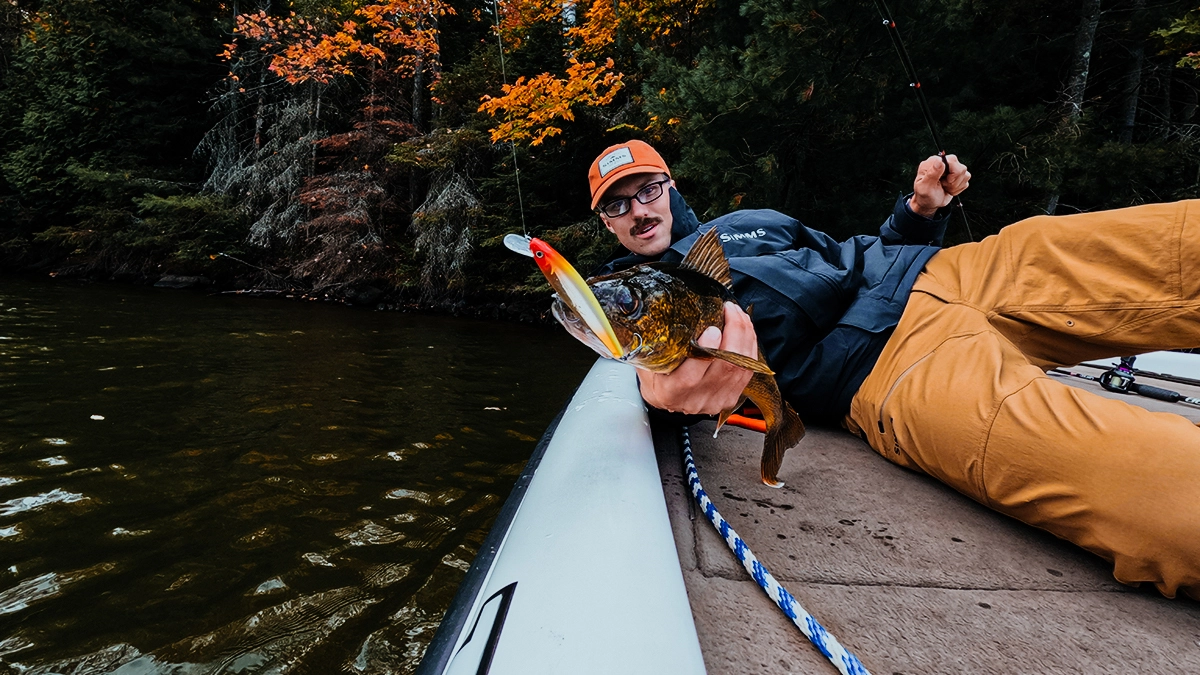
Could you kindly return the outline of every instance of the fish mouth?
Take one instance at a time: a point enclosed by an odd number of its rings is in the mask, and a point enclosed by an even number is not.
[[[601,340],[572,308],[556,294],[551,307],[552,315],[567,331],[571,335],[601,356],[612,359],[624,360],[624,354],[619,357],[615,356],[612,349]]]

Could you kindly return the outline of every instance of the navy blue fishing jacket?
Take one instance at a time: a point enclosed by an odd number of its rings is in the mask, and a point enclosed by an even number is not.
[[[939,248],[950,216],[948,207],[929,220],[913,213],[907,206],[907,197],[901,197],[877,236],[858,235],[840,243],[786,215],[772,210],[745,210],[733,212],[702,225],[677,191],[671,188],[672,246],[657,259],[667,262],[680,262],[700,234],[715,226],[731,267],[734,294],[743,308],[752,307],[752,320],[761,347],[783,394],[806,423],[837,425],[849,411],[851,400],[875,364],[902,313],[918,273]],[[608,274],[654,259],[621,249],[593,274]]]

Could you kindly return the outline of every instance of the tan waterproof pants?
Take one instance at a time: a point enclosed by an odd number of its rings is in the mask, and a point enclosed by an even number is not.
[[[1179,415],[1158,413],[1069,386],[1045,375],[1045,368],[1160,349],[1200,347],[1200,200],[1059,217],[1035,217],[1010,226],[994,237],[938,252],[920,275],[895,333],[855,398],[845,424],[891,462],[928,473],[984,505],[1060,536],[1113,562],[1115,579],[1127,583],[1152,582],[1168,598],[1180,590],[1200,600],[1200,429]]]

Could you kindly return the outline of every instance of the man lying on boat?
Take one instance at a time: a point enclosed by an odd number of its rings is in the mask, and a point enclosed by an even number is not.
[[[742,307],[726,303],[724,331],[711,326],[698,341],[701,346],[756,357],[760,345],[782,393],[806,423],[841,425],[895,464],[925,472],[991,508],[1053,533],[1113,562],[1115,579],[1128,584],[1151,582],[1168,598],[1181,591],[1200,600],[1200,429],[1181,416],[1158,413],[1065,385],[1045,375],[1050,368],[1156,350],[1200,347],[1200,200],[1065,216],[1039,216],[1016,223],[981,241],[940,249],[952,198],[967,188],[971,173],[952,155],[930,157],[918,166],[912,194],[899,200],[877,236],[859,236],[840,242],[772,210],[740,210],[701,225],[675,188],[665,161],[648,143],[632,141],[608,148],[590,165],[592,207],[624,248],[599,270],[606,274],[648,261],[680,262],[701,231],[716,227],[731,268],[734,294]],[[689,359],[669,374],[637,371],[642,395],[650,406],[665,411],[712,415],[735,406],[753,373],[721,360]]]

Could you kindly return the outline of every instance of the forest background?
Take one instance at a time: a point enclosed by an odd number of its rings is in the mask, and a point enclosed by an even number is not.
[[[588,207],[586,166],[605,146],[637,137],[661,149],[681,190],[703,221],[738,208],[776,208],[838,238],[877,231],[897,195],[909,191],[916,163],[936,151],[907,78],[873,0],[273,0],[0,0],[0,270],[15,272],[254,290],[387,306],[415,304],[506,316],[547,290],[535,267],[501,246],[503,234],[522,231],[548,240],[586,271],[615,246]],[[893,11],[947,146],[970,166],[975,177],[948,235],[949,243],[978,239],[1017,219],[1044,213],[1070,213],[1200,196],[1200,121],[1197,117],[1200,16],[1194,1],[1144,0],[894,0]]]

